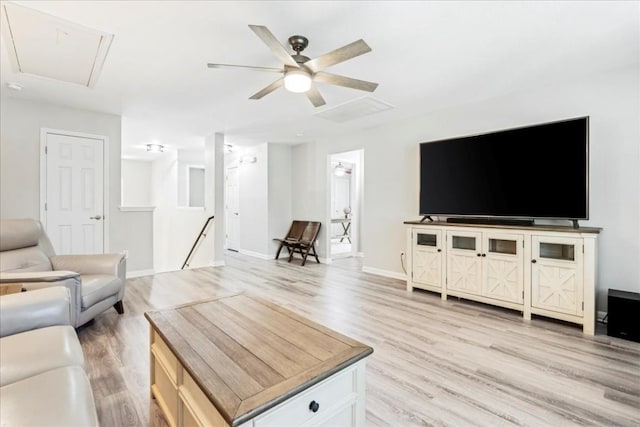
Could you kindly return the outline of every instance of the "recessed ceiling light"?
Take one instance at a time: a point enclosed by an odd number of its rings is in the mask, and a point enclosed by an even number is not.
[[[9,82],[6,84],[9,89],[16,91],[20,91],[24,88],[23,87],[21,84],[13,82]]]
[[[296,133],[296,136],[299,137],[303,137],[304,135],[304,133],[302,132]]]

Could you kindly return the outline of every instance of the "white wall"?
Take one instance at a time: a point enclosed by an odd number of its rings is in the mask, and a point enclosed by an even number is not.
[[[238,251],[242,253],[267,259],[273,258],[279,245],[272,239],[283,237],[289,229],[292,219],[292,146],[274,143],[264,143],[259,145],[238,150],[225,156],[226,167],[237,166],[239,194],[239,243]],[[255,156],[256,162],[241,162],[241,158],[250,158]]]
[[[363,251],[365,255],[364,266],[398,274],[402,273],[399,256],[405,245],[403,221],[418,219],[418,179],[419,159],[418,144],[422,142],[582,116],[590,116],[590,220],[581,222],[582,226],[602,227],[599,250],[598,310],[606,308],[606,293],[608,288],[640,292],[640,134],[639,67],[635,66],[570,81],[563,85],[549,86],[542,84],[538,88],[440,111],[427,113],[398,123],[343,136],[327,138],[294,148],[293,217],[317,218],[325,221],[324,214],[328,210],[326,161],[328,154],[364,147],[366,160],[362,236]],[[326,254],[324,234],[320,247],[321,254]]]
[[[279,245],[272,240],[275,238],[281,238],[285,236],[291,224],[292,218],[292,150],[290,146],[280,144],[268,143],[268,230],[266,238],[267,240],[268,255],[274,256]]]
[[[151,201],[151,188],[152,163],[149,161],[145,161],[129,159],[122,159],[122,206],[152,206]]]
[[[177,166],[178,192],[177,200],[178,206],[189,207],[188,188],[188,184],[189,180],[188,175],[189,173],[188,166],[195,166],[203,168],[205,167],[205,158],[204,146],[202,150],[178,150],[178,162]]]
[[[255,163],[244,162],[239,165],[239,185],[240,251],[264,255],[268,253],[267,237],[268,233],[268,155],[267,144],[264,143],[245,151],[244,155],[257,157]]]
[[[159,158],[152,162],[152,202],[156,207],[154,211],[154,251],[153,264],[155,272],[174,271],[180,269],[208,216],[212,215],[212,207],[208,209],[179,207],[177,204],[178,200],[178,152],[169,149]],[[202,242],[189,264],[191,268],[211,265],[213,261],[213,245],[214,233],[207,233],[207,237]],[[209,230],[213,231],[213,224]]]
[[[30,218],[39,219],[40,176],[40,128],[50,128],[108,136],[109,140],[109,199],[110,209],[107,213],[110,225],[109,234],[109,250],[113,252],[128,250],[127,271],[134,271],[152,269],[152,217],[150,212],[120,212],[121,196],[121,116],[74,109],[56,105],[17,99],[5,96],[1,98],[0,120],[1,124],[0,135],[0,218]]]

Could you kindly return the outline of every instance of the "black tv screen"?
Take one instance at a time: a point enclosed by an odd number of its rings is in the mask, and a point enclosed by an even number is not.
[[[424,143],[420,143],[420,215],[521,218],[572,219],[588,219],[588,166],[589,122],[588,117],[579,118],[476,135]]]

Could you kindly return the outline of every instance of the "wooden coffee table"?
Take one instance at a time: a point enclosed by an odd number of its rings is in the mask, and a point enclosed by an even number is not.
[[[151,392],[171,426],[232,426],[255,427],[309,425],[365,426],[365,358],[373,352],[372,348],[311,321],[279,306],[258,297],[245,294],[238,294],[194,303],[166,310],[144,313],[151,325]]]
[[[23,287],[22,283],[5,283],[0,285],[0,296],[9,294],[18,293],[23,291]]]

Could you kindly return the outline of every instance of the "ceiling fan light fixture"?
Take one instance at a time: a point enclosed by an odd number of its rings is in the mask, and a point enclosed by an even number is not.
[[[298,93],[303,93],[308,91],[311,87],[311,75],[306,71],[302,69],[292,69],[286,71],[284,78],[284,85],[287,90],[291,92]]]

